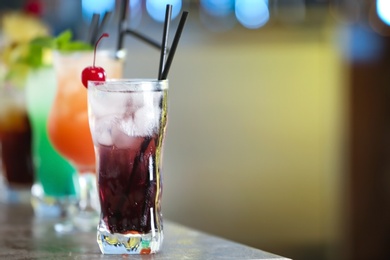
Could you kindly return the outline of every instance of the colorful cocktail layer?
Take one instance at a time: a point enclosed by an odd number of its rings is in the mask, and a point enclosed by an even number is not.
[[[87,91],[81,83],[80,74],[85,67],[90,65],[93,60],[93,52],[87,51],[85,52],[55,53],[54,58],[57,80],[57,91],[54,103],[49,118],[48,127],[50,139],[56,149],[75,166],[80,173],[84,171],[89,172],[94,172],[95,164],[95,158],[92,140],[88,122],[87,99]],[[121,76],[122,72],[122,61],[113,58],[109,56],[108,52],[99,51],[97,55],[97,62],[105,65],[108,76],[116,78]]]
[[[46,196],[63,197],[76,196],[76,188],[74,182],[75,169],[55,150],[48,137],[47,126],[48,116],[54,99],[56,88],[56,83],[54,70],[51,66],[46,68],[35,69],[30,71],[26,87],[26,100],[28,112],[32,127],[33,133],[33,151],[35,166],[35,172],[37,180],[42,187]]]

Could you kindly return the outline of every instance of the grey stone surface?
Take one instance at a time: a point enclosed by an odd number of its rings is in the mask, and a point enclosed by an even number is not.
[[[32,208],[28,205],[12,205],[0,204],[0,259],[92,259],[157,259],[198,259],[202,260],[213,259],[268,259],[272,260],[281,259],[288,259],[279,256],[201,232],[169,221],[164,221],[164,237],[163,250],[159,253],[155,255],[145,255],[141,256],[127,255],[102,255],[96,242],[96,232],[75,232],[67,234],[57,234],[53,229],[54,220],[37,219],[34,215]]]

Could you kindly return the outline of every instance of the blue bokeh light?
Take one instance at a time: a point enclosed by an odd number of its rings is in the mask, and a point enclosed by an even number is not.
[[[236,0],[235,7],[235,14],[238,21],[245,27],[251,29],[256,29],[261,27],[267,23],[270,17],[268,6],[268,0]]]
[[[115,7],[115,0],[83,0],[81,1],[82,9],[82,14],[85,20],[90,20],[93,14],[96,13],[101,15],[107,11],[113,11]]]
[[[140,9],[141,5],[141,0],[127,0],[129,1],[129,5],[130,11],[134,9]]]
[[[388,25],[390,25],[390,1],[388,0],[377,0],[376,4],[377,12],[378,15],[381,20]]]
[[[172,19],[176,18],[180,12],[182,7],[182,0],[146,0],[146,9],[151,18],[159,22],[164,22],[165,18],[166,5],[171,3],[172,7]]]
[[[216,16],[224,16],[228,15],[234,11],[234,7],[235,1],[233,0],[200,0],[200,5],[203,9],[205,11],[211,15]]]
[[[129,18],[131,26],[135,27],[136,26],[140,24],[143,16],[142,5],[142,1],[140,0],[128,0],[129,2]]]
[[[374,61],[380,58],[383,53],[384,47],[379,35],[373,31],[368,25],[360,24],[353,24],[349,25],[345,25],[340,27],[337,33],[337,38],[341,49],[343,57],[350,62],[357,63],[364,62],[362,63],[370,62]]]

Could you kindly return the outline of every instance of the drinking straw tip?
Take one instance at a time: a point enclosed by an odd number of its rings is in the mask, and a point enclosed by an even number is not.
[[[111,16],[112,11],[109,11],[105,12],[102,19],[101,18],[101,22],[98,28],[98,32],[97,35],[102,34],[103,31]]]
[[[184,11],[182,14],[181,18],[172,43],[172,46],[168,55],[167,60],[160,78],[159,76],[160,81],[161,80],[167,79],[168,73],[174,57],[182,32],[183,31],[186,20],[189,13],[188,11]]]
[[[166,61],[167,60],[166,55],[167,57],[167,45],[169,30],[170,23],[172,11],[172,5],[168,4],[166,6],[166,11],[164,23],[164,27],[162,39],[162,44],[160,58],[159,68],[158,75],[158,79],[161,79],[162,74],[164,70]]]
[[[89,41],[92,46],[95,42],[98,34],[99,26],[100,14],[94,13],[93,14],[90,25],[89,34]]]

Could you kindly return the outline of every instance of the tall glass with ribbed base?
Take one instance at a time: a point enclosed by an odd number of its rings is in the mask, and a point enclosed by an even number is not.
[[[90,82],[88,89],[88,102],[90,127],[96,155],[99,197],[101,210],[100,221],[98,227],[97,240],[102,254],[152,254],[160,251],[163,239],[163,229],[161,209],[162,179],[161,173],[162,161],[162,151],[167,119],[167,103],[168,81],[146,80],[114,80],[103,82]]]

